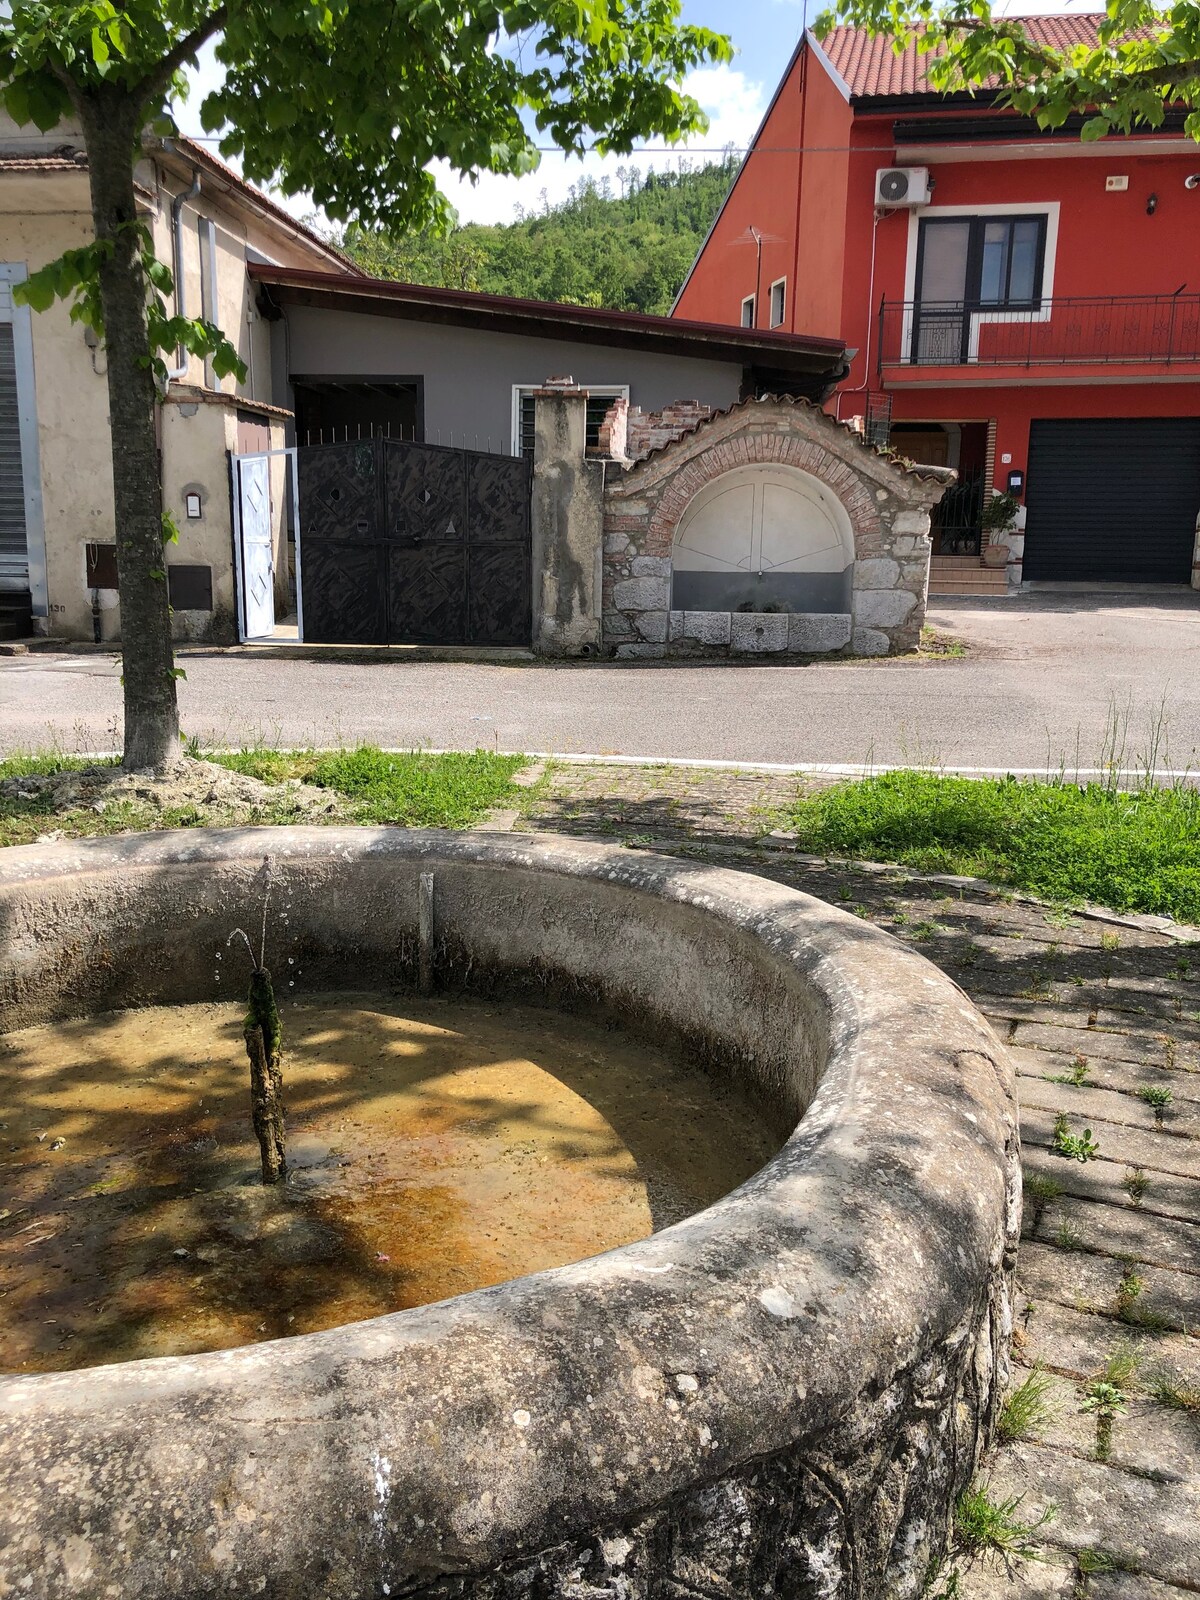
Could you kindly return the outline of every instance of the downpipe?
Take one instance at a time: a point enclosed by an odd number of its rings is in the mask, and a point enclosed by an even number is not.
[[[182,213],[185,206],[198,197],[201,191],[201,180],[198,172],[194,170],[190,189],[177,194],[171,201],[171,231],[176,314],[182,317],[187,315],[183,256]],[[182,380],[187,375],[188,357],[185,349],[182,345],[177,348],[176,366],[168,370],[167,382]]]

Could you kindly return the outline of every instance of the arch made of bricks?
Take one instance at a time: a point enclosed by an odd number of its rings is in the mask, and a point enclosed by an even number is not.
[[[875,501],[852,470],[809,440],[792,436],[752,435],[727,439],[692,459],[677,475],[659,501],[648,524],[647,553],[671,554],[676,530],[695,496],[724,476],[745,466],[766,465],[796,469],[830,489],[849,517],[856,554],[864,537],[878,537],[881,523]],[[665,539],[661,552],[658,544]]]

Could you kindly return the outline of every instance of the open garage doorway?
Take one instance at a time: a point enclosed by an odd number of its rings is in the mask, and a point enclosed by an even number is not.
[[[424,398],[422,377],[296,377],[292,379],[298,445],[337,443],[379,437],[418,442],[424,441]]]

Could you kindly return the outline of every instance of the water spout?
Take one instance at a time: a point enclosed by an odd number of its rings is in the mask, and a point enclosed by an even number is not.
[[[241,927],[233,929],[227,940],[227,947],[239,936],[245,944],[252,967],[244,1029],[244,1035],[250,1067],[252,1121],[260,1149],[262,1180],[266,1186],[287,1180],[282,1068],[282,1028],[269,969],[264,965],[272,874],[271,857],[266,855],[254,881],[264,887],[259,953],[257,959],[249,936]]]

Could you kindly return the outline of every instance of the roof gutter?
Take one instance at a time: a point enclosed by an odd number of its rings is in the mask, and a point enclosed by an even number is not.
[[[209,190],[229,197],[241,204],[250,206],[261,219],[286,237],[310,250],[318,248],[330,257],[331,270],[353,275],[365,275],[353,259],[292,217],[270,197],[226,167],[201,146],[180,136],[176,139],[163,139],[161,148],[192,164],[193,171],[202,164]]]

